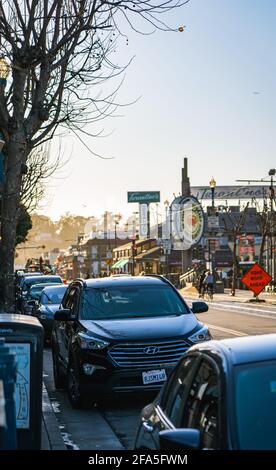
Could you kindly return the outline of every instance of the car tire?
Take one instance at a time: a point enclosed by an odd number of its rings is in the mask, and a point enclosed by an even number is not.
[[[54,384],[56,389],[63,389],[65,386],[65,381],[64,377],[61,372],[60,367],[60,361],[56,349],[53,344],[52,347],[52,352],[53,364],[53,368]]]
[[[69,360],[67,371],[67,391],[69,400],[73,408],[78,409],[83,409],[91,407],[93,402],[89,397],[84,395],[80,388],[80,374],[78,366],[75,360],[71,357]]]

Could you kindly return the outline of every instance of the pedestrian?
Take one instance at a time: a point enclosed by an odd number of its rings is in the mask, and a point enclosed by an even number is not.
[[[214,278],[210,271],[207,271],[207,272],[204,279],[203,283],[205,292],[209,289],[211,293],[212,294],[213,294]]]
[[[199,284],[198,288],[199,292],[199,298],[202,297],[202,293],[203,285],[206,274],[206,270],[205,269],[199,277]]]

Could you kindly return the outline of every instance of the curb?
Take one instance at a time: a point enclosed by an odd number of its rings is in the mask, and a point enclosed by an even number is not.
[[[43,382],[42,401],[42,443],[41,450],[67,450],[61,434],[59,426],[52,406],[50,401],[46,387]]]
[[[214,300],[219,302],[220,301],[226,301],[234,303],[244,303],[244,304],[248,303],[252,304],[252,303],[257,305],[259,303],[257,302],[252,302],[252,298],[248,297],[240,297],[236,296],[236,297],[229,296],[229,294],[228,293],[222,294],[218,294],[214,293]],[[186,292],[182,289],[179,289],[180,294],[185,298],[195,299],[199,299],[198,294],[197,294],[193,292]],[[265,299],[261,299],[261,304],[265,304],[276,305],[276,297],[274,301],[274,299],[269,299],[263,298]],[[219,295],[220,297],[218,298],[215,296]],[[224,297],[221,296],[226,296]]]
[[[261,304],[262,306],[266,304],[267,305],[276,306],[276,301],[267,299],[265,299],[259,303],[257,302],[250,301],[249,299],[242,299],[234,298],[236,299],[230,298],[217,298],[215,293],[214,296],[213,301],[220,302],[229,302],[234,304],[237,303],[242,304],[259,305]],[[188,300],[203,300],[198,297],[199,296],[194,296],[190,294],[186,295],[182,293],[181,294],[182,296]]]

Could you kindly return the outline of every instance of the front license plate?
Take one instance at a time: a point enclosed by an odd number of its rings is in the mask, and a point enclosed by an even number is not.
[[[144,385],[161,382],[165,381],[167,378],[165,369],[160,369],[162,370],[154,370],[146,372],[142,372],[143,382]]]

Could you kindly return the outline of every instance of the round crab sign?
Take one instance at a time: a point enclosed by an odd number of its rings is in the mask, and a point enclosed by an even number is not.
[[[204,215],[202,207],[198,200],[195,197],[192,196],[188,197],[180,197],[175,199],[172,205],[173,221],[173,234],[175,239],[182,241],[185,246],[189,248],[199,243],[204,231]]]

